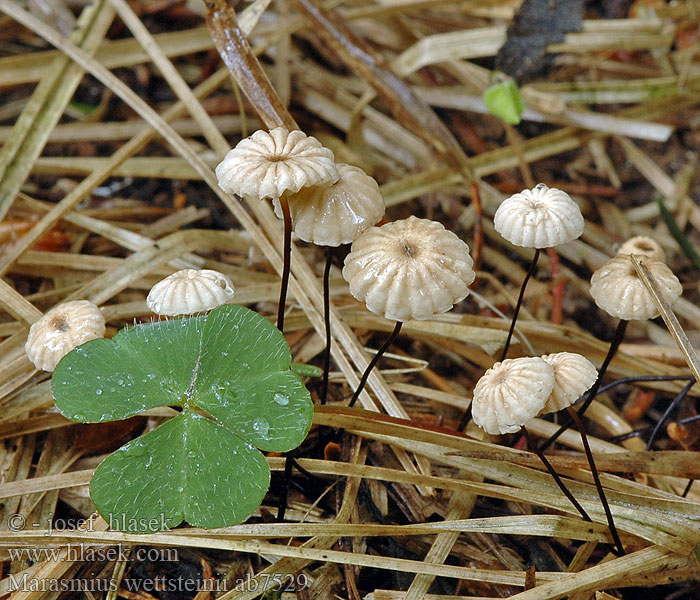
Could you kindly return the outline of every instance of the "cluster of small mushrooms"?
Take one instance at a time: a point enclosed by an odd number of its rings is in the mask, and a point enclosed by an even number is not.
[[[269,132],[257,131],[230,151],[216,169],[220,187],[226,192],[252,200],[271,199],[277,215],[285,220],[285,262],[288,270],[291,228],[301,240],[329,248],[324,276],[326,344],[323,402],[327,388],[330,341],[328,285],[332,247],[353,243],[342,270],[352,295],[371,311],[397,323],[394,330],[366,370],[350,403],[355,403],[372,368],[408,319],[427,319],[449,310],[467,296],[475,276],[468,246],[439,222],[413,217],[375,227],[384,215],[384,202],[375,180],[353,165],[335,163],[333,153],[312,136],[278,127]],[[583,355],[565,352],[538,357],[506,358],[527,281],[534,272],[540,250],[564,244],[582,235],[585,223],[578,206],[565,192],[540,184],[503,201],[493,218],[497,231],[512,244],[535,249],[531,267],[523,283],[501,359],[475,385],[471,412],[474,422],[492,435],[523,431],[533,443],[524,425],[539,415],[566,409],[580,428],[586,449],[588,445],[579,417],[595,395],[604,372],[622,338],[627,320],[649,319],[659,315],[652,297],[634,270],[631,255],[645,265],[671,305],[681,294],[681,284],[664,263],[663,249],[649,238],[634,238],[623,244],[618,253],[591,276],[591,295],[599,307],[622,321],[600,373]],[[99,308],[86,300],[59,304],[31,327],[26,345],[27,356],[38,369],[52,371],[62,357],[79,344],[105,335],[105,320]],[[173,316],[205,312],[232,301],[235,289],[230,279],[217,271],[187,269],[174,273],[154,286],[147,297],[147,305],[155,314]],[[624,553],[600,486],[599,491],[619,554]],[[542,453],[538,453],[584,518],[590,519],[549,466]],[[284,275],[278,324],[282,330],[286,289]],[[584,395],[587,401],[577,414],[571,406]],[[598,476],[589,454],[592,472]]]
[[[333,161],[333,154],[315,139],[302,133],[278,127],[268,132],[258,131],[231,150],[216,169],[220,187],[225,191],[252,200],[271,198],[277,215],[285,219],[285,231],[291,226],[301,240],[318,245],[332,247],[352,243],[351,251],[345,261],[343,276],[349,282],[351,295],[367,304],[369,310],[397,322],[397,327],[385,345],[384,350],[397,334],[402,322],[411,319],[425,319],[448,310],[467,295],[474,276],[468,246],[437,222],[413,217],[378,227],[373,227],[384,215],[384,202],[376,182],[357,167]],[[328,283],[331,255],[329,250],[324,273],[324,294],[326,325],[326,346],[324,370],[324,388],[320,401],[325,401],[330,343]],[[372,368],[381,355],[380,350],[367,368],[351,402],[356,401]],[[283,325],[284,278],[277,324]]]

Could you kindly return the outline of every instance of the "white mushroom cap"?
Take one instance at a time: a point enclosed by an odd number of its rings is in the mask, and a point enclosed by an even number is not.
[[[665,252],[659,243],[652,238],[645,236],[636,236],[629,239],[622,244],[618,250],[618,254],[625,254],[645,256],[655,261],[665,262],[666,259]]]
[[[53,371],[61,359],[72,350],[78,346],[88,341],[103,337],[105,333],[105,319],[100,309],[94,304],[85,300],[67,302],[57,306],[50,310],[40,319],[31,326],[25,346],[25,351],[29,359],[38,370]]]
[[[332,151],[322,146],[316,138],[308,136],[299,130],[289,131],[281,126],[268,131],[258,130],[249,137],[242,140],[230,151],[216,168],[216,173],[219,185],[223,191],[250,199],[261,200],[268,198],[278,198],[286,191],[297,192],[303,187],[334,183],[338,178]]]
[[[590,361],[580,354],[567,352],[554,353],[540,357],[554,369],[554,388],[540,414],[545,414],[561,410],[573,404],[588,390],[592,387],[598,376],[598,371]]]
[[[555,379],[553,367],[542,359],[537,357],[523,357],[525,358],[508,359],[497,363],[481,377],[474,388],[472,404],[472,417],[475,423],[488,433],[494,435],[516,432],[531,419],[538,415],[545,405],[554,387]]]
[[[621,254],[604,263],[592,276],[590,292],[597,306],[611,315],[623,320],[644,320],[655,318],[659,313],[650,293],[636,272],[629,255]],[[665,299],[672,305],[682,295],[682,287],[678,279],[664,263],[641,256],[635,257],[646,266],[657,283]]]
[[[232,281],[225,275],[213,270],[184,269],[176,272],[154,285],[148,295],[146,302],[150,310],[157,314],[170,316],[189,315],[201,312],[205,312],[224,304],[230,303],[234,295],[234,287]]]
[[[350,286],[350,292],[358,300],[365,302],[370,311],[395,321],[424,320],[449,310],[469,294],[468,287],[475,278],[468,246],[440,223],[412,216],[406,219],[367,229],[353,242],[350,254],[346,257],[342,275]]]
[[[494,224],[497,231],[507,240],[517,246],[532,248],[544,248],[557,246],[577,238],[584,232],[584,221],[578,205],[564,192],[555,188],[550,188],[541,183],[531,190],[525,190],[512,196],[501,203],[494,216]]]
[[[376,181],[364,173],[362,169],[343,163],[336,163],[339,178],[337,182],[329,186],[316,186],[304,188],[295,194],[286,194],[289,205],[295,232],[300,239],[317,245],[334,246],[350,243],[362,232],[379,221],[384,214],[385,204]],[[273,200],[276,216],[282,217],[279,201]]]

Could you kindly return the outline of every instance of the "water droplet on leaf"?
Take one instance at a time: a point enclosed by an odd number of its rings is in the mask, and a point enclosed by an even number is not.
[[[268,437],[269,431],[270,426],[266,419],[262,418],[258,418],[253,421],[253,427],[254,431],[258,433],[261,437],[266,438]]]
[[[288,397],[284,395],[279,393],[275,393],[273,400],[278,404],[282,406],[284,406],[288,405],[289,401]]]

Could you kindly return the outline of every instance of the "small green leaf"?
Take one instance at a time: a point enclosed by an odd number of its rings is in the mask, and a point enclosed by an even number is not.
[[[262,454],[230,431],[200,415],[186,411],[149,433],[130,442],[103,461],[96,470],[90,486],[91,496],[100,513],[112,528],[135,533],[146,533],[176,526],[184,519],[193,526],[209,528],[221,527],[245,520],[262,502],[270,482],[270,470]]]
[[[491,114],[500,118],[504,121],[512,125],[516,125],[520,123],[524,107],[518,86],[511,78],[507,78],[492,85],[484,91],[482,98],[485,105]]]
[[[86,343],[64,357],[53,374],[52,387],[56,404],[61,414],[80,422],[100,422],[122,419],[157,406],[181,406],[184,412],[154,431],[124,446],[98,466],[90,490],[98,510],[106,517],[116,515],[113,528],[131,531],[152,531],[178,524],[184,517],[192,526],[217,527],[241,522],[259,506],[270,480],[266,461],[257,449],[284,452],[295,448],[304,440],[312,422],[313,408],[309,393],[291,367],[291,353],[283,335],[266,319],[242,306],[228,305],[217,308],[206,316],[149,323],[122,330],[111,340],[100,339]]]
[[[303,363],[297,363],[293,362],[291,365],[291,370],[296,374],[301,377],[312,377],[317,378],[321,377],[323,371],[321,368],[314,365]]]
[[[69,107],[77,111],[86,116],[89,116],[95,113],[99,106],[91,105],[75,101],[69,102]]]

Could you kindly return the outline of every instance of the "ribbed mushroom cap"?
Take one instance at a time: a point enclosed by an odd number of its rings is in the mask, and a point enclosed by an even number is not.
[[[216,173],[219,185],[223,191],[250,199],[261,200],[268,198],[278,198],[286,191],[297,192],[304,187],[332,183],[336,181],[338,176],[332,151],[322,146],[315,137],[307,136],[300,130],[289,131],[281,126],[268,131],[258,130],[249,137],[242,140],[230,151],[216,168]]]
[[[365,174],[363,170],[351,165],[336,163],[339,178],[337,182],[329,186],[319,186],[307,187],[294,194],[288,193],[284,196],[288,199],[294,230],[300,239],[317,245],[334,246],[350,243],[363,231],[380,221],[384,214],[385,206],[379,187],[374,179]],[[279,201],[273,200],[276,215],[282,219],[282,214]]]
[[[105,333],[105,319],[100,309],[91,302],[83,300],[61,304],[48,311],[45,315],[31,326],[25,346],[25,351],[29,359],[38,370],[53,371],[60,360],[73,349],[88,341],[103,337]]]
[[[555,188],[550,188],[541,183],[531,190],[524,190],[503,201],[495,213],[494,220],[495,228],[503,237],[514,245],[531,248],[544,248],[557,246],[577,238],[584,232],[584,221],[578,206],[565,192]]]
[[[659,243],[652,238],[645,236],[636,236],[629,239],[622,244],[618,250],[618,254],[638,255],[645,256],[650,259],[656,261],[665,262],[666,259],[665,252]]]
[[[370,311],[395,321],[424,320],[449,310],[469,294],[468,287],[475,278],[468,246],[439,222],[413,217],[368,229],[353,242],[350,254],[346,257],[342,275],[350,286],[350,292],[357,299],[365,303]]]
[[[515,432],[541,412],[554,388],[555,377],[552,366],[539,357],[523,357],[525,358],[508,359],[497,363],[481,377],[474,388],[472,404],[472,417],[475,423],[490,434],[495,435]]]
[[[592,387],[598,376],[598,372],[594,365],[582,355],[568,352],[562,352],[542,356],[541,358],[553,368],[554,374],[554,387],[545,405],[539,414],[545,414],[561,410],[575,403],[586,391]]]
[[[232,281],[225,275],[213,270],[184,269],[176,272],[154,285],[148,295],[146,302],[150,310],[159,315],[172,316],[193,314],[207,311],[232,301],[234,294],[234,287]]]
[[[611,315],[623,320],[647,320],[660,315],[651,294],[637,274],[628,254],[620,254],[605,263],[592,274],[590,292],[597,306]],[[646,266],[658,284],[662,294],[671,305],[682,295],[682,287],[678,279],[664,263],[637,256],[638,260]]]

